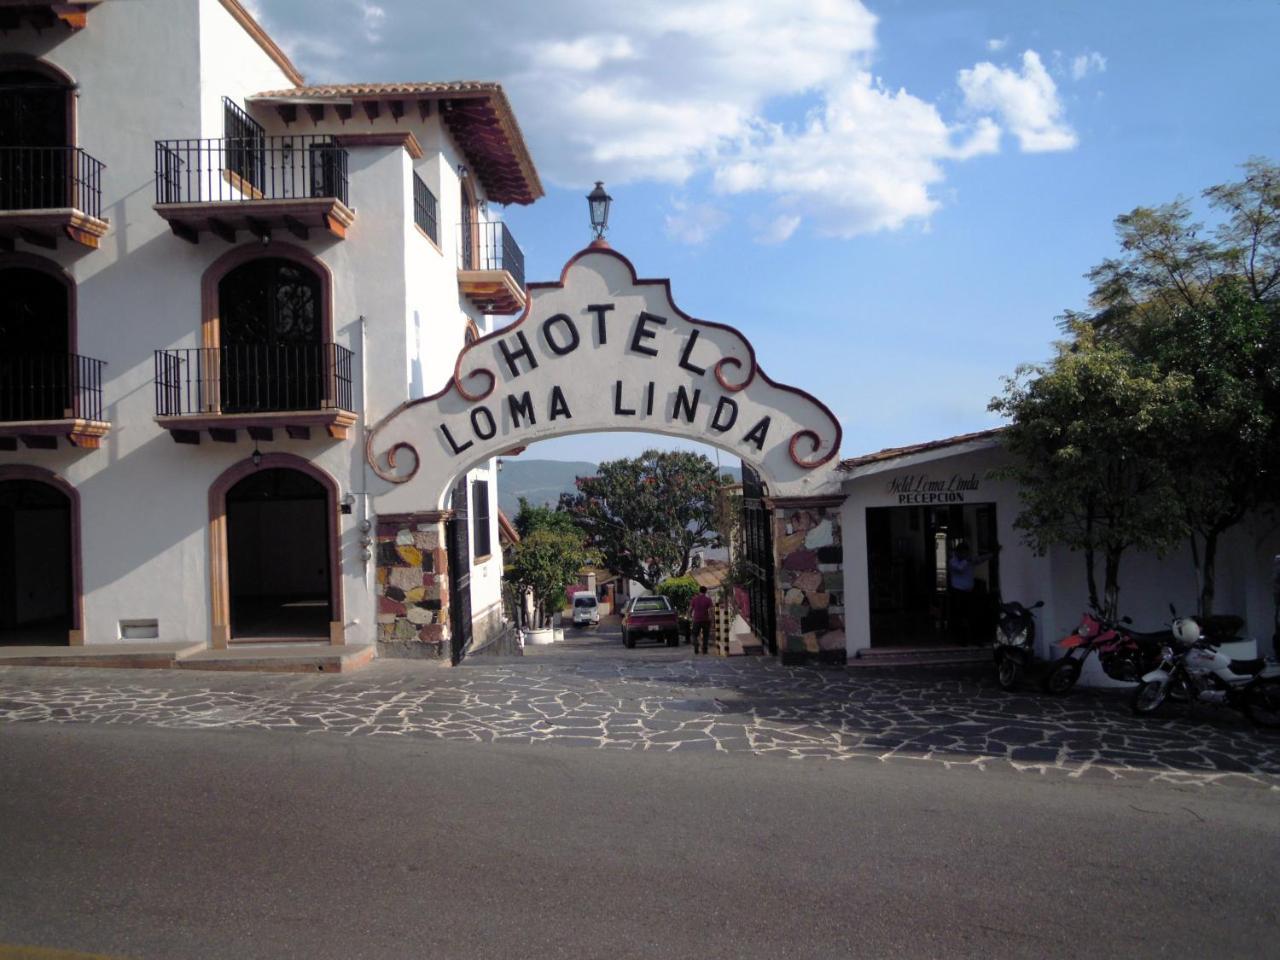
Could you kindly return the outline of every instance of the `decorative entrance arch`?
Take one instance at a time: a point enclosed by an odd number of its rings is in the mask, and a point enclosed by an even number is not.
[[[669,280],[640,280],[629,260],[599,241],[569,259],[558,282],[529,284],[527,309],[517,322],[464,345],[448,385],[433,395],[401,404],[371,429],[366,440],[367,461],[383,483],[377,495],[380,584],[394,584],[394,592],[379,599],[379,641],[444,643],[440,622],[430,614],[448,606],[439,566],[405,571],[431,554],[438,565],[449,493],[456,478],[493,457],[547,438],[603,431],[640,431],[684,438],[718,447],[748,463],[764,481],[774,514],[773,549],[778,603],[777,646],[782,655],[843,651],[845,641],[839,596],[839,483],[834,471],[843,430],[829,408],[802,389],[778,383],[765,374],[748,339],[733,327],[692,318],[673,302]],[[418,612],[406,606],[407,590],[420,597],[426,590],[435,610]]]

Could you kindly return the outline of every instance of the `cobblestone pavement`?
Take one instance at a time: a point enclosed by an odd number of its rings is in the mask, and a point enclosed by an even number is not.
[[[997,765],[1044,775],[1114,779],[1141,779],[1201,785],[1238,784],[1280,792],[1280,734],[1260,731],[1232,712],[1210,706],[1147,721],[1130,716],[1124,698],[1081,690],[1063,698],[1001,692],[993,683],[990,666],[878,669],[785,667],[770,658],[691,657],[688,647],[623,649],[615,636],[601,634],[529,651],[524,658],[475,658],[456,668],[421,662],[382,660],[350,676],[0,667],[0,722],[139,724],[186,729],[233,728],[360,736],[436,738],[484,743],[553,744],[596,749],[721,752],[798,759],[905,761],[983,768]]]

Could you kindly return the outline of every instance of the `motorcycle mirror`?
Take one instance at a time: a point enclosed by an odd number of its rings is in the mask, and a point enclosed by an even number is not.
[[[1126,624],[1133,624],[1132,618],[1128,617],[1129,616],[1125,616],[1121,618],[1120,622]]]
[[[1040,608],[1044,606],[1044,601],[1037,601],[1032,607],[1032,609],[1036,609]]]
[[[1169,606],[1171,616],[1176,617],[1177,616],[1176,609],[1173,603],[1170,603]]]

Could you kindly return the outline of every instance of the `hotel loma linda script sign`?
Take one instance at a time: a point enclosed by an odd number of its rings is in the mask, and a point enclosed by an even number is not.
[[[775,497],[818,493],[839,449],[842,429],[831,411],[805,391],[774,382],[759,368],[752,345],[733,327],[693,319],[674,306],[666,280],[638,280],[629,260],[605,246],[592,246],[569,260],[558,283],[530,284],[528,306],[521,319],[464,347],[449,383],[435,395],[403,403],[369,431],[367,460],[388,486],[379,497],[379,512],[422,509],[426,493],[434,509],[442,506],[452,479],[490,457],[552,437],[603,431],[642,431],[702,441],[737,455],[760,472]]]

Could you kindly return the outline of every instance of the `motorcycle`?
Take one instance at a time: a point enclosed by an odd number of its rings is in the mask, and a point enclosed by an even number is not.
[[[1280,664],[1272,659],[1235,660],[1220,652],[1220,639],[1205,635],[1199,622],[1194,617],[1175,620],[1172,630],[1173,643],[1163,649],[1160,666],[1143,676],[1131,699],[1131,709],[1139,716],[1154,714],[1167,699],[1184,699],[1193,704],[1200,702],[1223,704],[1241,711],[1257,725],[1268,728],[1280,728]]]
[[[1035,621],[1033,611],[1043,606],[1043,601],[1038,601],[1029,608],[1016,601],[1001,604],[997,618],[997,627],[993,651],[998,683],[1005,691],[1013,690],[1034,661]]]
[[[1085,661],[1096,651],[1102,669],[1111,678],[1122,681],[1136,682],[1160,662],[1160,651],[1170,640],[1170,631],[1141,632],[1131,629],[1132,620],[1126,616],[1116,623],[1086,612],[1077,629],[1056,644],[1067,652],[1052,665],[1043,682],[1044,690],[1055,695],[1063,695],[1073,688],[1081,675]]]

